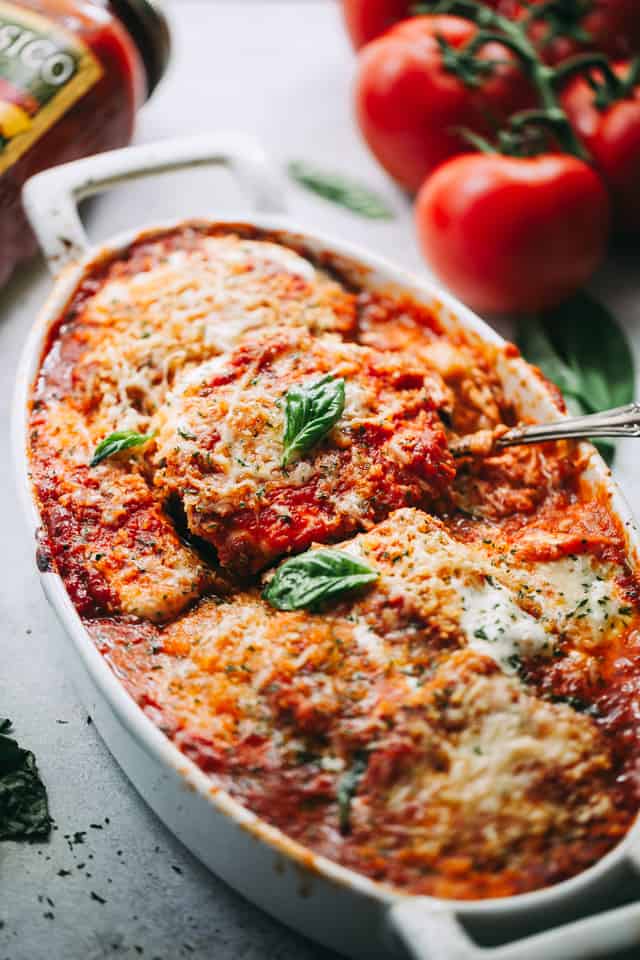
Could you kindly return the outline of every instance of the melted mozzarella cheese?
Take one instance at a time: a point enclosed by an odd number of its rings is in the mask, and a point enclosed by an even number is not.
[[[445,776],[440,777],[428,766],[421,778],[418,772],[413,788],[418,789],[423,808],[431,812],[435,805],[442,806],[444,814],[456,809],[464,826],[474,821],[481,824],[481,835],[489,847],[507,843],[509,836],[526,831],[537,833],[555,827],[561,831],[571,820],[566,808],[531,796],[531,789],[540,781],[542,773],[570,766],[586,771],[602,765],[601,747],[591,721],[562,705],[546,703],[531,697],[511,679],[498,675],[476,675],[469,668],[462,674],[452,671],[451,685],[456,691],[456,730],[460,732],[453,743],[444,745],[449,761]],[[584,821],[596,818],[611,807],[608,797],[599,796],[586,804],[583,813]],[[505,817],[499,827],[491,820],[507,809],[512,818]],[[451,822],[448,829],[455,831],[455,822]]]
[[[515,601],[514,593],[492,579],[477,587],[458,582],[462,604],[460,623],[471,648],[494,659],[506,673],[517,672],[521,656],[533,656],[549,651],[552,642],[543,625],[534,617],[520,608]]]
[[[626,604],[616,581],[617,568],[612,564],[600,562],[588,555],[570,555],[558,560],[538,563],[529,563],[526,568],[497,563],[494,568],[501,573],[502,578],[508,577],[510,583],[519,595],[521,604],[530,605],[539,610],[540,620],[546,629],[558,635],[567,636],[588,647],[596,646],[613,630],[619,630],[624,624],[620,613]]]
[[[249,497],[257,488],[278,476],[281,469],[285,423],[285,407],[272,392],[265,389],[264,381],[251,366],[233,386],[224,388],[224,397],[219,406],[216,427],[219,438],[209,455],[209,462],[217,471],[217,510],[224,513],[226,500],[231,494]],[[197,407],[197,397],[203,384],[229,371],[229,356],[222,354],[188,370],[168,395],[158,415],[161,437],[168,437],[170,446],[188,456],[193,452],[193,440],[203,424],[201,412]],[[374,392],[365,389],[352,379],[346,383],[346,400],[351,417],[364,417],[367,397]],[[337,368],[349,360],[352,354],[357,358],[359,349],[328,336],[322,339],[323,349],[330,359],[334,355]],[[288,487],[308,484],[315,471],[310,462],[299,459],[289,465],[286,477]],[[320,374],[314,373],[301,378],[300,385],[316,382]]]
[[[624,600],[616,583],[617,568],[588,556],[569,556],[552,562],[521,564],[478,543],[461,543],[452,538],[441,523],[415,510],[399,510],[377,528],[344,544],[343,549],[372,564],[381,574],[377,585],[393,603],[415,611],[419,617],[429,621],[443,635],[461,635],[470,648],[493,659],[505,673],[516,673],[522,657],[551,656],[560,641],[569,639],[575,648],[588,650],[624,626]]]
[[[520,656],[550,655],[559,639],[566,636],[587,647],[597,645],[613,630],[619,629],[623,624],[619,614],[624,602],[615,581],[615,569],[608,564],[600,564],[591,557],[572,555],[555,561],[528,564],[527,568],[491,561],[491,573],[481,587],[461,587],[463,609],[461,624],[471,647],[490,656],[506,671],[517,671]],[[526,607],[536,609],[535,617]],[[501,583],[494,576],[502,576]]]
[[[374,631],[364,622],[357,622],[353,628],[353,636],[359,649],[364,653],[373,665],[385,667],[388,661],[388,657],[383,639],[378,633]]]
[[[203,245],[215,256],[221,256],[223,261],[231,265],[245,267],[248,259],[259,265],[263,273],[273,268],[273,264],[281,268],[288,273],[299,276],[311,284],[316,278],[316,270],[308,260],[302,257],[291,249],[272,242],[264,241],[241,240],[233,246],[225,245],[225,240],[218,238],[208,238]]]
[[[175,374],[233,347],[247,332],[277,325],[303,327],[320,332],[346,329],[355,318],[348,313],[352,298],[336,282],[292,250],[271,242],[244,240],[236,236],[204,237],[191,249],[182,249],[156,256],[146,268],[130,275],[110,277],[85,306],[81,322],[91,331],[87,351],[78,365],[78,392],[87,406],[98,406],[102,432],[117,429],[144,430],[175,380]]]
[[[621,605],[618,590],[607,565],[594,565],[594,561],[588,556],[570,556],[557,561],[537,564],[535,569],[536,579],[548,586],[545,608],[546,617],[553,617],[555,608],[555,618],[559,624],[570,618],[585,619],[592,627],[601,628],[606,622],[617,614]]]

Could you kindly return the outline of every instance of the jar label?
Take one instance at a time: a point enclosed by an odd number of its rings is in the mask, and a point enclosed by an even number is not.
[[[72,34],[46,18],[22,7],[0,0],[0,174],[12,165],[82,96],[102,77],[102,67],[91,51]]]

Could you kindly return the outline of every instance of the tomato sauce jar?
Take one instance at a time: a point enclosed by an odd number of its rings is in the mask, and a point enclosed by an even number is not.
[[[20,197],[22,185],[31,176],[45,168],[102,151],[123,146],[131,141],[136,111],[150,95],[166,69],[170,48],[169,25],[157,0],[0,0],[0,284],[4,284],[18,262],[34,253],[37,246],[23,212]]]

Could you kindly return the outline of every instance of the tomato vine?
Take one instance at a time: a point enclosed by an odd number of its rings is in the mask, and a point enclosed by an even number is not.
[[[432,4],[419,4],[413,9],[416,14],[451,14],[463,16],[478,25],[478,33],[462,50],[454,51],[442,41],[443,65],[469,86],[476,86],[496,65],[495,61],[479,60],[476,55],[489,42],[499,42],[515,54],[538,97],[539,107],[514,113],[505,127],[497,132],[495,144],[469,131],[463,131],[465,137],[477,150],[519,156],[530,156],[547,148],[546,134],[550,134],[562,150],[589,162],[589,154],[577,136],[558,98],[558,91],[569,79],[582,74],[594,90],[594,104],[601,111],[618,101],[630,96],[640,81],[640,56],[630,63],[626,76],[620,77],[614,70],[608,57],[603,53],[593,52],[576,55],[553,67],[545,63],[528,35],[528,29],[533,22],[545,22],[549,27],[549,41],[560,36],[583,41],[589,40],[577,23],[592,7],[583,0],[551,0],[531,6],[526,16],[520,20],[511,20],[476,0],[439,0]]]
[[[491,42],[498,42],[513,52],[520,62],[539,99],[539,107],[516,112],[510,119],[506,128],[500,131],[495,145],[474,135],[473,142],[479,148],[488,151],[517,155],[530,154],[533,143],[539,151],[541,142],[531,138],[529,131],[533,127],[550,132],[563,151],[573,154],[581,159],[588,160],[586,152],[575,133],[557,95],[557,81],[558,69],[544,63],[527,33],[527,21],[511,20],[475,0],[442,0],[434,5],[416,8],[418,12],[433,14],[442,13],[459,15],[471,20],[478,26],[479,30],[464,50],[468,62],[482,47]],[[464,74],[458,72],[456,62],[452,61],[449,68],[464,80]],[[586,61],[579,66],[586,69]]]

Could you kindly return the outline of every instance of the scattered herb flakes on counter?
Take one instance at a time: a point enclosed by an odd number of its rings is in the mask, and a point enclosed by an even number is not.
[[[346,208],[359,215],[371,219],[390,220],[394,218],[393,212],[387,203],[377,193],[348,177],[337,173],[324,171],[300,161],[291,161],[287,167],[288,176],[301,186],[334,203]]]
[[[581,292],[559,307],[536,316],[523,318],[518,327],[516,341],[524,357],[539,368],[563,393],[570,415],[595,413],[632,402],[635,394],[635,379],[633,357],[627,338],[605,307],[587,294]],[[615,453],[615,445],[610,441],[596,440],[595,444],[608,463],[612,463]]]
[[[17,742],[7,735],[11,730],[11,722],[7,719],[0,719],[0,840],[45,839],[50,835],[52,821],[49,814],[46,788],[40,778],[33,753],[20,747]]]

